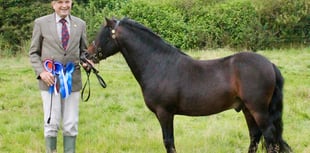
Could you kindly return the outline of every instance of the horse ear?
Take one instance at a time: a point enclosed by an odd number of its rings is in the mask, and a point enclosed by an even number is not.
[[[105,18],[106,22],[106,26],[113,27],[115,25],[115,21],[112,19]]]

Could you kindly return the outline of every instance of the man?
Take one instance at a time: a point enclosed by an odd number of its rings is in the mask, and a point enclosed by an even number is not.
[[[72,0],[51,0],[51,5],[54,10],[54,14],[47,15],[36,19],[35,22],[32,36],[32,40],[29,53],[30,57],[30,61],[36,73],[43,102],[44,118],[44,133],[46,144],[46,153],[56,152],[58,130],[62,127],[64,148],[64,153],[74,153],[75,149],[76,137],[78,133],[78,119],[80,92],[82,86],[80,66],[79,67],[80,57],[86,55],[87,48],[86,29],[86,23],[82,20],[70,14],[72,4]],[[82,67],[88,67],[84,63]],[[67,71],[71,68],[70,72]]]

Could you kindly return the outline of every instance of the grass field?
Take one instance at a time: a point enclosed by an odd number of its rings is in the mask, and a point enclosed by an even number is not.
[[[102,62],[97,66],[109,87],[102,89],[97,82],[95,76],[91,77],[91,88],[92,92],[90,102],[80,102],[80,114],[79,133],[77,143],[77,153],[164,153],[165,151],[162,140],[161,130],[158,122],[154,115],[146,108],[138,85],[121,55],[118,54]],[[33,71],[27,55],[8,59],[1,57],[0,74],[0,153],[44,153],[43,119],[41,98]],[[269,51],[259,51],[258,53],[267,57],[279,67],[285,79],[284,94],[284,112],[283,116],[284,128],[284,138],[296,153],[310,153],[310,147],[310,48],[281,50]],[[175,116],[175,142],[178,153],[246,153],[249,143],[247,127],[242,113],[237,113],[232,109],[219,114],[205,117]],[[215,51],[190,51],[186,53],[198,59],[210,59],[233,54],[233,52],[222,50]],[[62,153],[62,140],[59,132],[58,151]],[[263,152],[260,146],[259,153]]]

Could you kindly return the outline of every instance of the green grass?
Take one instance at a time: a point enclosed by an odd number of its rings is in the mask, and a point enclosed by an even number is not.
[[[102,62],[97,67],[109,87],[102,89],[93,75],[91,77],[91,98],[88,103],[80,102],[80,114],[79,133],[77,143],[77,153],[161,153],[165,152],[162,140],[161,130],[158,122],[154,115],[145,106],[139,86],[130,71],[122,56],[118,54]],[[1,58],[0,73],[0,153],[39,153],[44,152],[43,119],[42,104],[34,73],[27,57],[19,57],[11,58]],[[285,79],[284,96],[284,112],[283,116],[284,128],[284,138],[296,153],[310,153],[309,127],[310,123],[310,48],[299,49],[280,50],[270,51],[259,51],[258,53],[266,56],[280,68]],[[219,114],[203,117],[175,116],[175,142],[178,153],[246,153],[249,142],[247,127],[242,113],[236,113],[233,109]],[[219,50],[215,51],[191,51],[187,53],[198,59],[209,59],[226,56],[234,53],[226,50]],[[58,151],[62,153],[62,144],[61,133],[59,133],[58,146]],[[259,153],[265,152],[260,148]]]

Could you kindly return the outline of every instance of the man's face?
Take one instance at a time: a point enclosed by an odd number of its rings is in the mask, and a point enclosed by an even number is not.
[[[71,10],[72,4],[72,0],[56,0],[52,1],[52,6],[56,13],[62,18],[64,18],[69,15]]]

